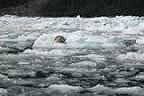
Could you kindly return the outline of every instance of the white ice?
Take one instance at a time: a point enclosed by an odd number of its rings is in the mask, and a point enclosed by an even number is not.
[[[57,18],[53,18],[31,17],[20,17],[7,15],[5,16],[0,17],[0,50],[4,50],[2,49],[8,50],[10,49],[5,48],[2,47],[5,46],[9,48],[14,47],[21,48],[25,47],[30,46],[29,41],[33,41],[33,45],[32,48],[34,49],[28,49],[23,52],[26,53],[35,54],[56,55],[70,55],[83,52],[76,49],[105,49],[110,50],[122,48],[125,46],[121,42],[126,39],[135,39],[137,44],[136,47],[140,48],[141,52],[143,52],[139,54],[143,54],[144,38],[143,40],[144,34],[144,17],[128,16],[119,16],[111,18],[107,17],[84,18],[77,18],[75,17],[71,18],[67,17]],[[54,41],[54,37],[58,35],[63,35],[66,39],[66,44],[62,44],[56,43]],[[132,58],[126,55],[130,54],[128,52],[125,56],[121,55],[118,57],[123,58]]]

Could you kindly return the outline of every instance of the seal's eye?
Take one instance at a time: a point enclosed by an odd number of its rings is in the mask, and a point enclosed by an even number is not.
[[[61,43],[65,43],[66,40],[63,36],[59,35],[57,36],[56,36],[54,40],[56,41],[54,42]]]

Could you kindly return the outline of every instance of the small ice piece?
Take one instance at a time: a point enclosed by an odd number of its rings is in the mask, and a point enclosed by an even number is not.
[[[102,48],[111,49],[117,48],[121,47],[121,46],[115,43],[107,43],[109,42],[102,44]]]
[[[47,90],[49,90],[47,92],[49,93],[60,92],[61,94],[65,94],[73,92],[78,92],[83,89],[79,86],[73,86],[62,84],[64,85],[58,85],[54,84],[54,85],[49,86]]]
[[[122,54],[116,57],[117,59],[118,60],[123,62],[127,62],[134,61],[132,62],[144,61],[143,58],[144,58],[144,54],[132,52],[128,52],[127,54]]]
[[[95,62],[87,61],[82,61],[77,63],[73,63],[69,66],[76,67],[96,67],[97,64]]]
[[[30,63],[31,62],[26,62],[22,61],[17,63],[20,65],[29,65]]]
[[[65,49],[55,49],[51,50],[48,54],[51,56],[68,56],[79,53],[81,51],[74,49],[76,50],[72,49],[73,50],[69,49],[67,49],[63,48]]]
[[[89,59],[98,63],[101,63],[105,61],[105,57],[100,55],[94,54],[90,54],[85,56],[86,57]]]
[[[8,92],[6,89],[0,88],[0,96],[7,96]]]
[[[118,88],[114,90],[115,93],[120,94],[125,94],[135,96],[144,96],[144,89],[139,87],[125,87],[121,88]]]
[[[144,38],[142,37],[136,40],[137,45],[138,44],[143,45],[144,43]]]
[[[113,89],[108,87],[106,87],[102,85],[99,85],[99,84],[95,86],[87,89],[90,90],[88,91],[94,92],[98,94],[102,94],[100,93],[104,94],[109,95],[114,95]]]
[[[67,55],[67,52],[64,50],[58,49],[54,49],[48,53],[50,54],[48,55],[55,56],[60,56]]]
[[[144,74],[141,75],[141,74],[138,75],[134,78],[138,81],[144,81]]]

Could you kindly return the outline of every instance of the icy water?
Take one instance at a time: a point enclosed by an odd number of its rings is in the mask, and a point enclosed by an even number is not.
[[[23,17],[11,16],[7,15],[0,18],[0,96],[144,96],[144,63],[144,48],[144,17],[120,16],[111,18],[105,17],[85,18],[75,17],[71,18],[65,17],[61,18]],[[61,44],[53,42],[55,36],[60,35],[66,37],[66,44]]]

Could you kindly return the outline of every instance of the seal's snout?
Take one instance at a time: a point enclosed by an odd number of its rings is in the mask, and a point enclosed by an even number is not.
[[[54,41],[57,43],[66,43],[66,41],[65,37],[64,37],[60,35],[59,35],[55,37]]]

